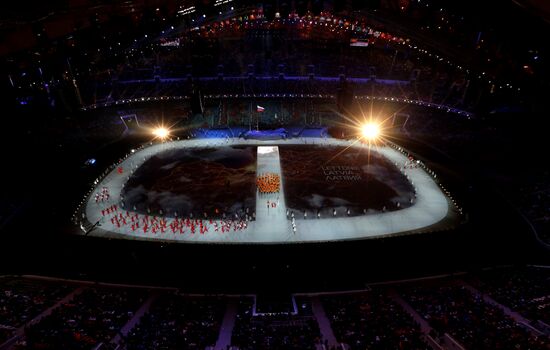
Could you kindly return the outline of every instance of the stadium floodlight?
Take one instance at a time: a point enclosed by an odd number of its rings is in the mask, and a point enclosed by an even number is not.
[[[153,135],[163,140],[168,137],[170,133],[168,129],[164,127],[159,127],[153,130]]]
[[[361,133],[363,137],[364,138],[369,141],[372,141],[376,139],[380,136],[380,126],[376,123],[373,122],[369,122],[361,126]]]

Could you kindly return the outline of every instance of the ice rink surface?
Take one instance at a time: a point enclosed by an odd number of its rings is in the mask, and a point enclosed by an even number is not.
[[[296,243],[347,240],[381,237],[391,235],[417,233],[438,228],[438,224],[455,215],[451,202],[431,176],[421,167],[403,168],[409,159],[403,154],[390,146],[372,146],[371,151],[377,152],[391,161],[404,173],[415,187],[416,197],[412,206],[400,210],[367,214],[362,216],[346,217],[327,217],[296,220],[296,232],[292,228],[291,221],[287,218],[284,191],[284,180],[282,176],[278,145],[306,144],[311,145],[357,147],[367,148],[368,146],[353,141],[319,138],[295,138],[295,139],[263,141],[236,139],[196,139],[155,144],[137,151],[127,158],[96,185],[96,189],[86,202],[85,215],[90,224],[98,224],[87,235],[102,237],[194,243],[263,244]],[[144,232],[143,227],[131,229],[130,217],[137,215],[128,208],[123,208],[120,197],[121,191],[132,170],[137,168],[150,157],[159,152],[184,148],[201,148],[240,145],[258,145],[257,174],[269,172],[281,175],[281,193],[256,195],[256,219],[247,223],[245,228],[220,231],[221,221],[203,220],[205,228],[209,231],[201,233],[197,230],[194,234],[188,228],[184,233],[174,232],[169,228],[162,230]],[[97,203],[95,197],[105,187],[109,192],[109,199]],[[112,222],[112,217],[122,215],[129,223],[117,224]],[[168,213],[163,213],[163,221],[169,225],[175,218]],[[112,208],[115,204],[117,211],[105,214],[106,208]],[[271,203],[278,203],[274,208]],[[144,215],[140,214],[141,221]]]

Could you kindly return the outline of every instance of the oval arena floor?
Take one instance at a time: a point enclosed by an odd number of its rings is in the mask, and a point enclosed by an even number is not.
[[[458,221],[457,210],[431,175],[420,166],[411,166],[407,156],[393,147],[382,145],[370,146],[359,142],[326,138],[299,138],[263,141],[227,138],[223,139],[196,139],[153,144],[135,151],[98,182],[85,203],[81,234],[100,237],[194,243],[255,244],[273,244],[315,242],[364,239],[441,230],[453,227]],[[392,198],[381,199],[374,204],[365,202],[365,209],[346,212],[346,199],[339,198],[337,193],[330,198],[322,198],[317,194],[309,194],[307,181],[292,187],[286,186],[285,181],[291,181],[289,177],[300,171],[286,172],[280,155],[291,147],[309,147],[322,150],[335,148],[372,154],[387,161],[408,181],[414,195],[409,198],[400,198],[401,203],[391,207],[385,203]],[[149,189],[154,187],[155,196],[173,196],[170,192],[172,185],[154,178],[154,172],[149,176],[151,185],[133,184],[144,191],[130,201],[128,184],[136,182],[135,177],[145,163],[149,169],[161,169],[170,181],[174,181],[174,164],[161,164],[155,167],[153,160],[161,154],[184,152],[190,157],[195,152],[213,151],[230,147],[240,150],[245,149],[254,151],[255,163],[246,165],[247,175],[233,172],[233,178],[211,188],[204,188],[197,192],[192,181],[179,174],[175,186],[187,181],[187,193],[179,193],[176,203],[163,197],[158,201],[164,201],[170,209],[160,210],[139,205],[139,198],[147,198]],[[236,193],[240,196],[244,192],[250,191],[251,196],[238,204],[247,210],[245,216],[233,217],[232,213],[222,216],[224,204],[209,203],[208,214],[201,215],[205,203],[199,208],[192,208],[195,201],[188,196],[193,192],[193,196],[216,196],[217,192],[231,199],[232,194],[228,189],[238,182],[246,182]],[[376,198],[377,193],[368,193],[369,189],[357,188],[363,184],[353,180],[365,175],[374,180],[367,164],[360,167],[343,167],[350,171],[344,179],[351,196],[355,191],[366,197]],[[260,193],[256,188],[254,178],[267,173],[280,176],[280,190],[274,193]],[[294,204],[287,203],[292,193],[285,193],[285,188],[307,194],[308,200],[303,203],[312,203],[312,210],[296,209]],[[342,179],[326,173],[327,167],[320,163],[318,175],[310,179],[331,182]],[[196,165],[192,175],[199,178],[211,176],[208,169]],[[377,177],[378,186],[370,189],[377,192],[384,184],[383,170]],[[319,207],[328,202],[330,209]],[[190,211],[200,213],[190,218]],[[327,169],[342,169],[334,166]],[[378,209],[367,207],[378,205]]]

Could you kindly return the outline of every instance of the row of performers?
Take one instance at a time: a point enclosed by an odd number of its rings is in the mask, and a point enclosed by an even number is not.
[[[119,228],[127,227],[133,232],[154,233],[152,234],[163,233],[182,234],[189,233],[193,234],[197,233],[204,234],[210,231],[224,233],[246,230],[248,224],[247,220],[241,219],[217,220],[210,219],[208,220],[184,218],[177,218],[167,219],[163,217],[151,216],[125,211],[119,211],[116,205],[102,210],[103,216],[107,216],[114,227]]]

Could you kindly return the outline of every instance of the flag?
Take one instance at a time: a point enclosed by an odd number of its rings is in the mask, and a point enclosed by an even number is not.
[[[264,112],[265,110],[265,108],[259,105],[257,105],[257,112]]]

